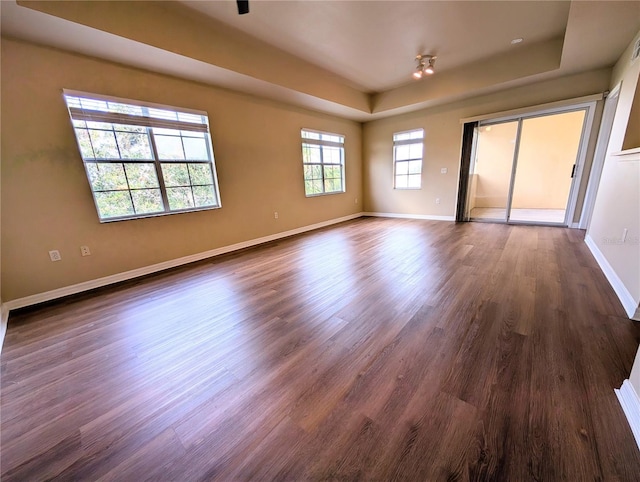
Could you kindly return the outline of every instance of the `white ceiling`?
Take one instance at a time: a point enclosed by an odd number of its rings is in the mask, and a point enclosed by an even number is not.
[[[1,0],[1,35],[56,47],[141,68],[232,89],[362,121],[449,102],[487,92],[613,65],[640,27],[640,0],[624,1],[350,1],[284,1],[250,0],[251,13],[238,16],[235,0],[166,2],[49,2]],[[436,75],[417,82],[411,79],[417,53],[437,54]],[[524,42],[514,46],[509,41],[522,36]]]

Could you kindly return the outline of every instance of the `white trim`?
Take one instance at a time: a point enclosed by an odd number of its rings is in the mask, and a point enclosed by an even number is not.
[[[588,229],[594,207],[596,196],[607,153],[610,137],[613,125],[613,121],[617,107],[621,83],[618,83],[607,96],[604,103],[597,139],[589,175],[587,188],[583,202],[583,207],[580,220],[580,227],[584,229]]]
[[[190,255],[144,267],[56,289],[8,301],[3,306],[9,311],[71,295],[112,284],[136,278],[183,265],[265,243],[350,220],[361,217],[363,213],[357,213],[270,235]]]
[[[577,200],[584,170],[588,148],[593,128],[593,124],[595,116],[596,102],[594,101],[586,104],[586,111],[577,155],[575,161],[576,169],[572,180],[569,198],[568,200],[566,218],[568,227],[573,222],[577,205]]]
[[[450,221],[455,221],[455,216],[426,215],[416,214],[385,213],[379,212],[365,212],[361,214],[364,216],[380,217],[395,218],[412,219],[427,220]]]
[[[587,234],[585,238],[585,242],[621,302],[629,318],[638,321],[640,321],[637,310],[638,306],[638,301],[636,301],[627,289],[596,244],[594,240]]]
[[[570,223],[568,227],[572,229],[579,229],[580,227],[580,223],[578,222],[572,222],[574,223]]]
[[[495,120],[512,118],[527,117],[532,114],[545,113],[550,113],[559,110],[564,110],[568,107],[602,100],[604,94],[600,93],[587,96],[548,103],[516,109],[480,115],[461,119],[460,121],[462,124],[472,122],[487,120]]]
[[[612,157],[616,157],[618,162],[631,161],[640,161],[640,148],[632,148],[634,149],[629,149],[612,153],[611,154]]]
[[[4,340],[7,329],[9,313],[9,309],[6,304],[0,304],[0,311],[1,312],[0,319],[0,353],[1,353]]]
[[[613,389],[623,409],[639,449],[640,451],[640,399],[633,386],[627,378],[619,389]]]

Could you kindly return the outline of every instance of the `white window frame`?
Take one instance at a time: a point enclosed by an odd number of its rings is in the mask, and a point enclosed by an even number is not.
[[[393,188],[399,190],[422,190],[422,177],[424,161],[424,129],[419,128],[405,131],[397,132],[393,134]],[[398,146],[416,145],[417,144],[422,144],[422,156],[418,158],[413,158],[398,160],[396,154]],[[410,174],[408,170],[409,162],[420,161],[420,172]],[[419,175],[420,182],[418,186],[408,187],[409,175]],[[407,179],[407,186],[398,187],[397,181],[399,176],[406,177]],[[407,164],[407,173],[398,174],[398,164],[405,163]],[[396,138],[407,135],[411,136],[407,139],[398,140]],[[420,132],[420,137],[411,137],[414,134],[416,134]]]
[[[213,149],[206,112],[121,98],[64,89],[63,94],[86,173],[98,216],[101,223],[189,212],[217,209],[221,206]],[[147,135],[150,156],[142,158],[128,158],[123,153],[117,139],[115,144],[119,157],[97,157],[91,140],[92,156],[85,156],[77,130],[110,132],[108,128],[88,127],[87,122],[98,122],[111,125],[114,138],[118,139],[117,133],[125,133],[115,126],[127,126],[140,129],[138,135]],[[94,188],[90,172],[91,165],[121,165],[126,181],[126,188],[100,190]],[[132,214],[111,216],[102,216],[97,195],[106,192],[127,192],[131,200]],[[132,164],[154,166],[157,186],[132,187],[127,168]],[[136,212],[138,208],[134,200],[134,193],[141,190],[160,191],[162,208],[152,212]],[[162,165],[185,164],[189,185],[166,186]],[[169,158],[160,156],[156,141],[162,137],[179,138],[184,158]],[[168,189],[185,189],[189,188],[193,202],[191,207],[171,209],[168,193]],[[185,140],[189,140],[192,135],[194,140],[204,139],[206,156],[188,158]],[[201,183],[194,181],[192,167],[208,165],[212,173],[209,182]],[[195,188],[206,188],[207,204],[198,206]],[[90,107],[94,101],[107,103],[107,108],[98,109]],[[132,109],[127,113],[119,110],[113,104],[119,104]],[[157,129],[165,129],[165,132],[156,132]],[[130,113],[135,109],[140,115]]]
[[[305,197],[312,197],[337,194],[346,192],[345,177],[345,153],[344,146],[345,136],[340,134],[326,132],[303,128],[301,131],[301,139],[303,170],[303,184],[305,191]],[[326,178],[326,167],[333,168],[340,167],[340,190],[327,191],[327,186],[326,181],[339,178]],[[320,162],[305,162],[305,147],[313,147],[319,145]],[[338,148],[340,156],[339,162],[329,162],[325,161],[325,157],[326,153],[324,148]],[[308,192],[307,185],[308,181],[321,181],[322,192]],[[320,166],[320,177],[312,178],[307,177],[307,169],[315,166]]]

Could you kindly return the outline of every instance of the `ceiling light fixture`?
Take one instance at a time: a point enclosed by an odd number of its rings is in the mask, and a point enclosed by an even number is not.
[[[421,79],[425,75],[431,75],[435,72],[434,67],[436,56],[428,54],[420,54],[415,57],[417,64],[416,70],[413,74],[414,79]]]

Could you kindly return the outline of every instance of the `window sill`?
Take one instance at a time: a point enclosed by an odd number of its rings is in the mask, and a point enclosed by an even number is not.
[[[210,206],[201,208],[193,209],[179,210],[168,212],[153,213],[142,215],[136,216],[118,217],[102,219],[98,219],[101,224],[106,224],[116,222],[154,218],[168,216],[178,214],[193,213],[205,211],[209,211],[219,209],[223,206],[220,205],[218,206]]]

